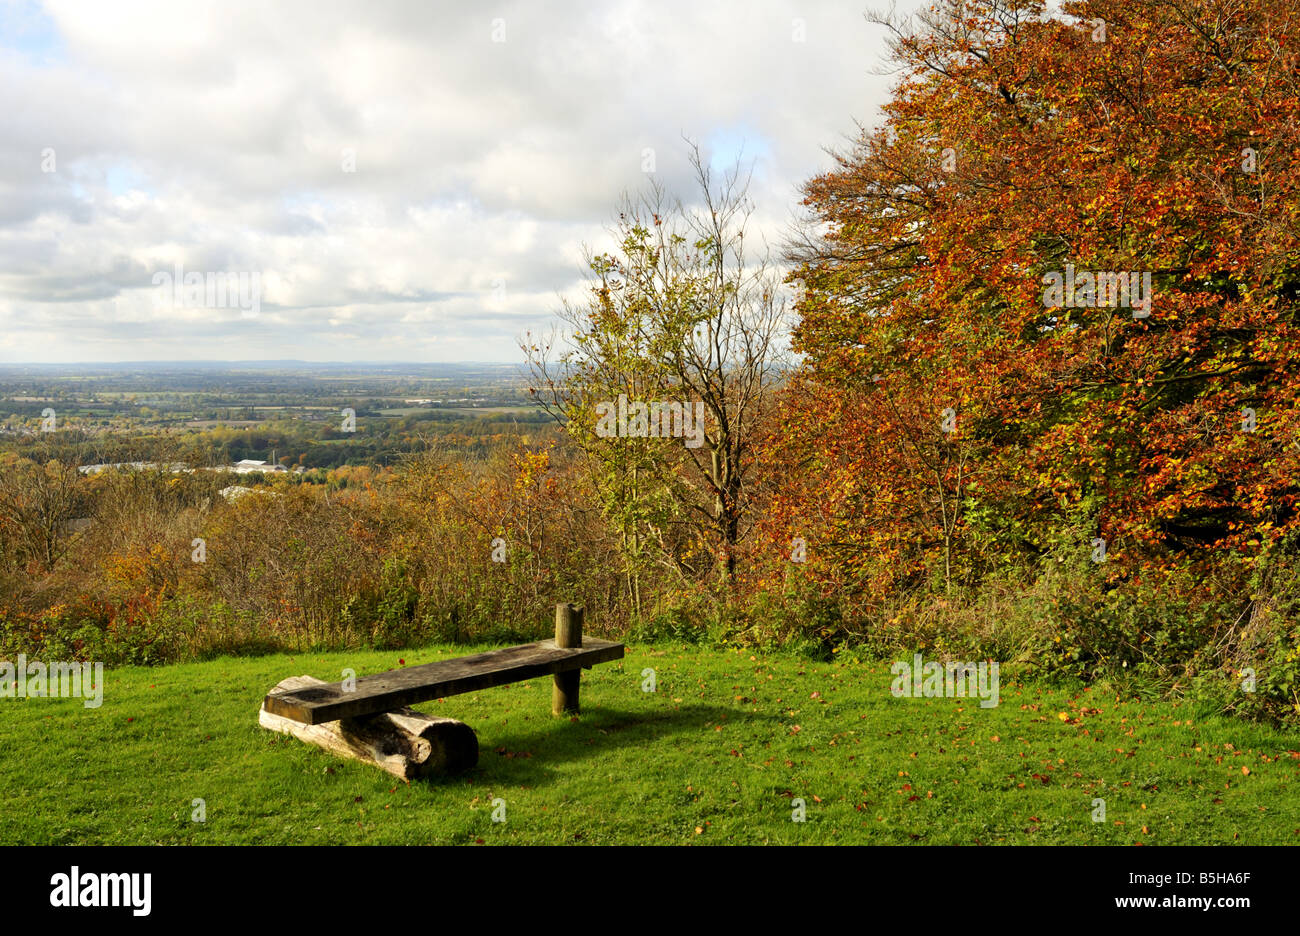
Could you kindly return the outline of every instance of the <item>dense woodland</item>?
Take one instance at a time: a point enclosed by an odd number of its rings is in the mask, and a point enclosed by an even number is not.
[[[358,418],[392,445],[310,460],[332,429],[289,422],[259,436],[216,426],[188,441],[166,431],[108,443],[113,461],[182,459],[197,468],[274,449],[313,473],[242,479],[254,492],[223,498],[231,476],[211,471],[77,471],[88,435],[74,426],[7,443],[0,472],[0,653],[143,662],[288,647],[398,647],[431,640],[503,640],[543,633],[554,601],[583,601],[594,632],[797,648],[813,654],[911,652],[1003,661],[1086,682],[1104,677],[1136,694],[1190,695],[1253,718],[1300,719],[1300,325],[1300,67],[1300,3],[1295,0],[1088,0],[1053,16],[1029,0],[966,0],[909,25],[885,20],[901,75],[884,117],[804,187],[805,221],[772,258],[756,250],[742,170],[718,177],[696,153],[698,191],[633,195],[617,206],[614,236],[590,256],[587,301],[561,309],[562,332],[522,341],[538,411],[525,417],[383,424],[362,406]],[[706,441],[600,434],[596,407],[616,398],[702,402]],[[1148,309],[1098,301],[1047,304],[1044,284],[1064,269],[1150,273]],[[37,411],[9,420],[36,427]]]

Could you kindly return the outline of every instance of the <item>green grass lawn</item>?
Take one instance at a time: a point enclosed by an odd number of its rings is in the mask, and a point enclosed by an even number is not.
[[[334,682],[345,665],[363,674],[475,652],[467,647],[215,660],[199,664],[108,670],[100,709],[63,699],[0,699],[0,844],[394,843],[411,844],[632,843],[636,844],[895,843],[1300,844],[1300,737],[1293,733],[1199,715],[1188,705],[1117,701],[1113,694],[1018,684],[1003,670],[1000,706],[983,710],[974,699],[894,699],[888,663],[814,663],[797,657],[666,645],[629,647],[627,659],[583,672],[583,716],[573,720],[550,716],[550,677],[418,706],[468,722],[479,733],[480,764],[467,774],[405,784],[371,766],[342,759],[257,726],[262,696],[283,677],[307,673]],[[643,692],[641,672],[656,670],[657,692]],[[1105,822],[1093,822],[1094,798],[1105,798]],[[192,821],[194,799],[205,801],[206,822]],[[796,798],[806,802],[806,821],[792,821]],[[495,799],[505,801],[505,822],[493,822]]]

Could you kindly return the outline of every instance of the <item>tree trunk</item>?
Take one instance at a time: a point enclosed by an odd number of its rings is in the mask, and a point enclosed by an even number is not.
[[[309,725],[267,712],[263,707],[259,714],[259,724],[264,728],[295,736],[306,743],[313,744],[339,756],[357,759],[374,765],[406,781],[437,772],[451,772],[473,767],[479,761],[477,736],[471,727],[454,719],[435,717],[403,707],[386,713]],[[309,675],[284,679],[272,691],[297,689],[326,683]]]

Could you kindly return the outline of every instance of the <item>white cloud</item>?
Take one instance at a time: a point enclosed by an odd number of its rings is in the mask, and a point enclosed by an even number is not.
[[[882,51],[882,32],[843,2],[705,4],[696,2],[433,4],[425,2],[80,2],[49,0],[42,8],[23,3],[24,26],[0,34],[0,361],[44,361],[295,357],[312,360],[514,360],[517,334],[547,329],[560,294],[577,295],[582,243],[605,246],[605,228],[621,191],[643,186],[642,149],[654,148],[659,180],[688,195],[683,135],[730,150],[742,139],[757,162],[752,191],[767,238],[776,243],[806,177],[829,166],[823,147],[839,145],[857,120],[873,121],[887,81],[871,72]],[[255,318],[235,309],[174,309],[159,304],[151,277],[179,262],[193,271],[258,271],[263,278],[262,309]],[[57,171],[41,172],[41,153],[55,150]],[[795,18],[805,21],[806,42],[792,41]],[[505,42],[492,42],[496,17],[505,20]],[[343,171],[344,150],[354,150],[356,172]]]

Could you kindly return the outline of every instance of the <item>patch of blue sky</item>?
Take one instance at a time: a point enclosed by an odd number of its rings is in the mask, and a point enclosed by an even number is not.
[[[145,177],[133,167],[125,165],[111,165],[105,171],[105,185],[114,196],[121,196],[133,190],[143,191],[147,194],[153,194],[145,185]]]
[[[735,166],[739,160],[746,172],[752,164],[756,176],[760,173],[760,168],[771,155],[771,144],[767,137],[754,128],[744,123],[731,126],[716,128],[705,140],[704,150],[709,162],[710,169],[715,172],[723,172]]]
[[[37,0],[0,0],[0,48],[7,49],[35,63],[42,64],[54,64],[64,62],[66,58],[66,50],[62,38],[50,17]]]

